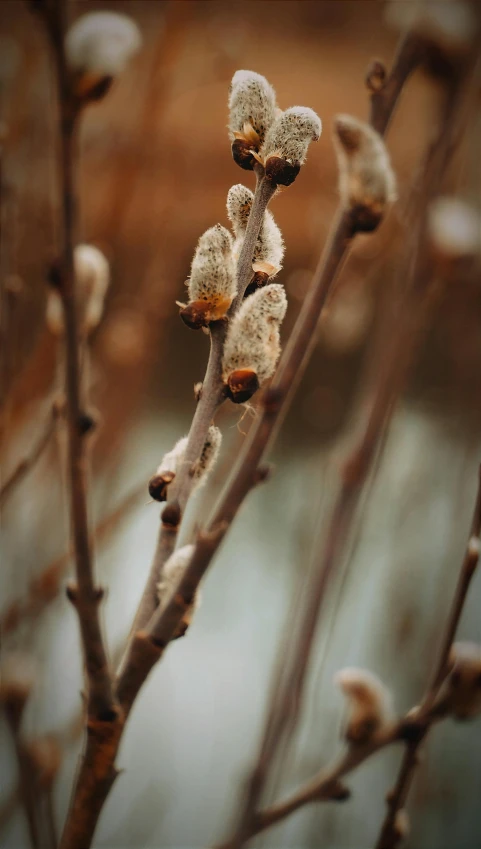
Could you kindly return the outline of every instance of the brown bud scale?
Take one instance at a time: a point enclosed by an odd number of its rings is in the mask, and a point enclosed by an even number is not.
[[[256,372],[250,369],[240,369],[230,373],[227,379],[227,384],[225,388],[226,393],[232,402],[237,404],[247,402],[259,388],[259,382]]]

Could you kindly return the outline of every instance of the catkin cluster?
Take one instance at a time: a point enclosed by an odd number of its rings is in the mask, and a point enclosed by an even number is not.
[[[181,309],[180,315],[186,324],[193,329],[208,326],[211,322],[224,318],[237,291],[236,272],[233,251],[233,239],[229,231],[218,223],[205,232],[200,238],[192,261],[190,277],[187,281],[189,299],[189,303]]]
[[[389,204],[396,199],[396,181],[385,144],[380,135],[367,124],[349,115],[337,115],[334,124],[334,137],[339,169],[339,189],[342,205],[352,213],[353,227],[358,231],[369,232],[375,230],[385,214]]]
[[[280,353],[280,327],[287,308],[287,299],[282,285],[273,283],[259,289],[244,300],[240,308],[231,321],[225,342],[222,366],[222,374],[226,394],[235,404],[247,401],[261,385],[273,375]]]
[[[76,247],[74,253],[75,291],[78,326],[78,333],[81,338],[86,338],[99,323],[102,317],[105,298],[110,279],[110,271],[108,261],[100,250],[92,245],[82,244]],[[48,293],[46,311],[46,322],[48,327],[53,334],[58,336],[64,334],[64,320],[62,300],[59,293],[55,288],[51,288]]]
[[[165,454],[153,477],[149,480],[149,493],[154,500],[161,502],[167,500],[169,486],[185,462],[185,453],[188,442],[188,437],[184,437],[179,440],[171,451]],[[195,489],[205,483],[218,458],[222,440],[222,434],[218,427],[211,425],[208,430],[206,440],[200,456],[192,470],[192,477]]]
[[[306,158],[308,147],[311,141],[317,141],[321,133],[321,120],[311,108],[296,106],[283,111],[277,107],[275,93],[266,78],[254,72],[243,70],[236,72],[232,80],[229,98],[229,127],[232,143],[232,154],[236,163],[246,170],[253,170],[256,161],[265,167],[265,176],[277,185],[289,185],[293,182]]]
[[[253,263],[254,279],[246,293],[253,291],[258,287],[265,284],[269,278],[273,278],[281,270],[284,253],[284,244],[281,232],[270,212],[266,210],[256,243],[253,256]],[[230,189],[227,198],[227,212],[235,237],[233,248],[234,260],[238,260],[245,236],[246,229],[254,197],[252,192],[240,183]]]
[[[347,703],[347,712],[344,730],[345,739],[351,744],[359,744],[367,742],[382,728],[392,720],[393,716],[392,698],[390,692],[379,678],[368,670],[357,668],[345,668],[336,674],[335,681],[342,691]]]

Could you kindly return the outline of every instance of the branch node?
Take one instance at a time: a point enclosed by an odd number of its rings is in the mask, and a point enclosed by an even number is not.
[[[177,528],[180,522],[182,514],[178,500],[174,500],[167,503],[161,515],[162,524],[168,528]]]

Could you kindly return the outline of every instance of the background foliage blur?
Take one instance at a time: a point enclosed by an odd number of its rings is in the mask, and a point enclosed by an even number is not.
[[[82,241],[96,243],[110,258],[113,278],[104,319],[94,338],[91,396],[103,422],[93,445],[91,510],[94,524],[109,514],[130,490],[147,481],[166,450],[188,428],[194,405],[193,384],[203,377],[208,341],[179,322],[177,306],[198,236],[216,221],[226,224],[225,199],[230,184],[253,180],[233,164],[226,130],[228,85],[237,68],[255,69],[273,82],[281,105],[310,105],[323,119],[324,132],[295,185],[275,199],[272,209],[286,241],[286,264],[280,276],[290,300],[283,334],[288,335],[327,234],[337,200],[337,174],[329,127],[337,111],[366,117],[365,69],[373,56],[391,60],[397,35],[384,25],[382,4],[376,0],[284,0],[233,2],[210,0],[142,0],[98,3],[76,0],[74,15],[102,7],[130,13],[142,27],[145,48],[105,100],[89,107],[82,123],[79,193]],[[289,600],[307,568],[308,554],[335,492],[338,462],[359,428],[400,282],[396,275],[409,226],[409,193],[432,126],[438,92],[434,83],[418,75],[409,84],[387,139],[400,184],[400,201],[377,235],[358,239],[320,333],[319,342],[275,449],[276,476],[250,497],[206,581],[203,605],[186,639],[175,643],[144,689],[132,716],[119,763],[125,770],[108,802],[96,841],[96,847],[200,847],[222,836],[234,812],[240,785],[256,749],[278,639],[285,633]],[[371,667],[392,686],[400,710],[419,700],[455,581],[470,517],[481,438],[481,292],[479,277],[451,280],[434,301],[425,341],[361,511],[349,553],[330,591],[299,731],[272,792],[284,794],[333,755],[340,722],[341,700],[330,680],[336,668],[356,664]],[[60,382],[61,356],[44,323],[47,269],[56,252],[58,211],[52,72],[41,27],[22,2],[2,0],[0,14],[2,439],[1,474],[6,478],[45,424],[49,399]],[[69,571],[57,559],[68,549],[68,518],[61,467],[65,446],[59,433],[34,471],[2,508],[1,610],[27,596],[34,580],[53,563],[49,587],[34,583],[34,597],[55,596],[40,615],[20,618],[4,630],[2,646],[32,652],[38,667],[38,687],[26,721],[31,734],[61,732],[66,755],[55,798],[59,818],[63,816],[76,763],[81,670],[76,619],[59,589]],[[429,849],[473,849],[480,841],[481,734],[479,724],[463,728],[449,723],[433,732],[412,798],[413,844]],[[372,845],[399,754],[392,751],[367,764],[350,782],[354,796],[347,806],[312,806],[256,840],[256,845],[362,847]],[[104,618],[114,654],[127,634],[154,547],[159,512],[144,489],[133,509],[98,542],[98,570],[109,591]],[[479,203],[481,184],[479,108],[470,122],[443,189]],[[249,425],[251,414],[228,404],[217,417],[225,438],[221,461],[198,507],[205,517]],[[477,575],[462,622],[461,637],[481,641],[481,578]],[[4,847],[25,846],[24,821],[15,815],[3,831]],[[16,780],[8,758],[2,768],[2,794],[6,799]],[[10,746],[4,726],[0,727],[1,750]]]

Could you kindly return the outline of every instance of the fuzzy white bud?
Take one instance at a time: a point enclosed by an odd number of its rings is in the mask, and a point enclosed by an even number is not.
[[[277,112],[275,91],[264,76],[252,71],[240,70],[234,74],[231,84],[229,95],[229,127],[232,138],[242,138],[249,142],[254,150],[258,150],[263,143],[266,133],[276,117]]]
[[[278,284],[269,284],[246,298],[233,318],[229,327],[224,348],[223,364],[223,378],[228,395],[237,404],[249,399],[258,387],[273,375],[280,353],[280,340],[279,329],[287,308],[287,300],[283,287]]]
[[[193,328],[206,326],[212,321],[221,319],[225,316],[237,292],[236,270],[233,253],[233,238],[227,229],[218,224],[206,231],[200,238],[193,257],[190,276],[187,282],[189,297],[189,305],[181,311],[181,315],[186,324]]]
[[[281,232],[270,212],[266,210],[253,255],[253,262],[254,270],[263,271],[269,277],[273,277],[281,269],[284,252],[284,245]],[[250,190],[241,184],[231,186],[227,198],[227,212],[233,228],[235,239],[233,251],[235,259],[238,259],[243,243],[254,196]]]
[[[473,257],[481,253],[481,215],[473,206],[457,198],[445,196],[440,197],[431,204],[428,217],[428,234],[433,248],[439,256],[450,260],[454,260]]]
[[[463,54],[473,41],[477,31],[477,23],[474,11],[470,5],[462,0],[429,0],[425,2],[407,2],[403,0],[391,0],[387,4],[385,10],[385,17],[387,24],[400,31],[410,30],[427,41],[435,45],[446,53],[452,55]]]
[[[163,568],[161,578],[158,584],[158,596],[161,607],[164,607],[175,590],[179,583],[192,556],[194,549],[194,545],[187,545],[175,551],[166,562]],[[181,622],[173,638],[183,636],[191,623],[194,612],[199,608],[201,599],[199,590],[197,590],[192,603],[185,612]]]
[[[261,153],[265,160],[272,156],[281,158],[296,166],[302,165],[305,161],[309,144],[313,141],[319,141],[322,129],[321,120],[313,110],[307,107],[294,106],[289,108],[278,117],[267,134]]]
[[[110,279],[110,271],[108,261],[100,250],[92,245],[82,244],[76,247],[74,251],[75,290],[79,336],[86,338],[99,323],[103,314],[104,302]],[[51,332],[57,335],[62,335],[64,331],[64,322],[63,307],[60,295],[55,289],[51,289],[47,297],[46,322]]]
[[[342,114],[336,116],[334,124],[334,137],[339,169],[339,189],[342,203],[347,208],[356,212],[357,229],[369,231],[375,229],[385,213],[388,204],[396,200],[396,180],[385,144],[380,135],[367,124],[349,115]]]
[[[477,644],[468,642],[456,642],[452,647],[450,658],[451,672],[446,682],[447,692],[447,699],[450,711],[457,720],[470,720],[481,714],[481,646]]]
[[[98,11],[86,14],[78,18],[66,34],[65,49],[67,64],[73,72],[90,77],[92,81],[106,77],[115,77],[122,72],[131,58],[141,48],[142,40],[140,31],[136,23],[126,15],[113,12]]]
[[[335,683],[339,686],[347,700],[347,715],[344,736],[349,743],[362,743],[366,742],[393,718],[392,700],[390,692],[378,677],[368,670],[357,668],[345,668],[337,673],[335,677]]]
[[[149,482],[149,493],[156,501],[164,501],[167,497],[168,488],[182,467],[185,461],[185,454],[188,442],[188,436],[179,439],[173,449],[165,454],[154,475]],[[211,425],[208,430],[206,440],[200,456],[195,464],[192,476],[194,489],[205,483],[218,458],[222,441],[222,434],[218,427]]]

